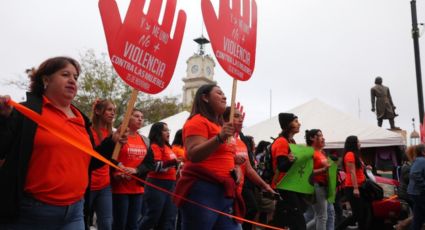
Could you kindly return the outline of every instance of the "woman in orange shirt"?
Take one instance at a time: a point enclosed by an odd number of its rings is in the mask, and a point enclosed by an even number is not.
[[[369,226],[371,218],[371,211],[372,211],[370,203],[364,197],[360,188],[366,179],[364,172],[365,167],[363,162],[360,157],[360,143],[357,136],[348,136],[345,142],[344,149],[345,153],[343,159],[343,166],[345,170],[346,174],[345,185],[345,194],[350,203],[353,215],[345,220],[340,224],[338,225],[337,229],[345,229],[349,224],[353,224],[357,221],[359,225],[359,229],[363,230],[367,230],[371,226]]]
[[[239,181],[237,192],[241,194],[244,200],[246,208],[246,213],[245,218],[249,220],[254,220],[258,209],[257,203],[255,199],[254,190],[254,186],[256,186],[262,190],[272,194],[276,193],[257,173],[253,168],[254,162],[253,150],[251,144],[246,136],[242,134],[243,121],[243,117],[241,113],[238,109],[235,109],[234,113],[233,122],[232,120],[235,130],[235,136],[231,138],[233,143],[234,142],[236,150],[236,156],[243,158],[244,160],[239,164],[235,167],[239,167],[242,174]],[[231,107],[227,107],[223,115],[224,121],[229,122],[230,110]],[[243,230],[248,230],[252,229],[252,224],[244,222],[242,226]]]
[[[154,156],[155,167],[154,171],[149,172],[147,176],[147,182],[167,190],[173,192],[175,188],[176,174],[176,169],[179,161],[175,153],[171,149],[169,142],[170,132],[166,123],[158,122],[153,124],[149,133],[149,138]],[[174,229],[176,220],[177,209],[172,200],[171,196],[148,185],[145,189],[145,193],[143,199],[143,217],[140,225],[140,229]]]
[[[293,164],[295,157],[290,150],[289,144],[295,144],[294,135],[300,131],[301,124],[299,121],[297,116],[291,113],[279,113],[279,124],[281,128],[281,132],[271,145],[272,164],[274,172],[278,171],[271,182],[271,187],[276,188],[277,183],[282,179]],[[307,228],[303,214],[306,210],[306,206],[301,193],[282,189],[277,189],[280,195],[284,199],[277,200],[276,203],[273,221],[274,226],[283,227],[288,227],[291,229],[303,230]]]
[[[144,189],[138,181],[119,171],[114,171],[111,182],[112,186],[113,200],[113,229],[118,230],[126,229],[131,230],[137,230],[138,226],[137,222],[141,212],[142,206],[142,194],[144,193]],[[146,155],[149,144],[145,138],[137,132],[143,125],[144,117],[142,111],[138,109],[133,109],[128,126],[129,131],[128,142],[122,146],[118,159],[121,165],[127,173],[134,175],[138,173],[137,167],[142,163]]]
[[[225,141],[234,134],[234,128],[232,124],[228,123],[223,123],[223,119],[222,115],[226,107],[226,98],[221,88],[214,84],[208,84],[200,87],[197,91],[194,98],[191,115],[183,127],[183,138],[187,159],[183,168],[181,177],[177,183],[176,193],[197,202],[224,212],[232,214],[240,214],[240,201],[244,202],[240,196],[235,196],[236,190],[236,183],[232,176],[235,165],[235,151],[234,146],[228,145]],[[175,198],[177,204],[180,208],[182,215],[182,229],[239,229],[239,225],[231,219],[206,209],[187,202]]]
[[[314,148],[313,161],[313,175],[312,179],[314,184],[316,201],[312,206],[314,214],[314,219],[307,224],[307,226],[313,225],[315,222],[315,230],[327,230],[327,223],[329,219],[333,230],[334,221],[330,218],[335,218],[332,216],[328,216],[328,208],[331,213],[334,213],[333,205],[327,201],[328,183],[328,170],[331,164],[328,162],[328,158],[323,150],[325,144],[325,140],[322,133],[320,129],[313,129],[309,130],[306,130],[306,144]]]
[[[112,222],[113,218],[112,213],[112,195],[110,183],[110,174],[109,165],[105,165],[91,172],[90,188],[90,192],[87,192],[85,198],[87,207],[86,210],[86,221],[87,219],[90,225],[92,221],[87,218],[91,216],[91,211],[96,212],[97,228],[101,230],[108,230],[112,229]],[[95,145],[99,145],[103,139],[112,134],[112,125],[115,115],[115,106],[112,101],[105,99],[102,100],[96,100],[94,103],[92,113],[92,129]]]
[[[84,230],[83,210],[84,194],[88,184],[89,168],[94,169],[103,166],[102,162],[93,159],[86,153],[52,134],[42,126],[38,125],[7,104],[8,96],[0,96],[0,147],[1,151],[0,158],[4,155],[6,160],[0,171],[0,223],[10,222],[10,225],[0,225],[0,229],[67,229]],[[89,119],[71,104],[77,93],[80,70],[80,64],[70,57],[54,57],[43,62],[38,68],[28,72],[31,82],[27,100],[23,104],[30,109],[38,113],[48,122],[60,125],[63,129],[80,140],[79,144],[93,149],[92,136]],[[95,149],[106,156],[112,153],[115,141],[119,139],[119,134],[114,134],[112,139],[107,138]]]

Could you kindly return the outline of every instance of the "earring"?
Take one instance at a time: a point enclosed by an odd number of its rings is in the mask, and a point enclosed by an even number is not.
[[[209,103],[208,99],[207,101],[206,99],[206,103]]]
[[[48,85],[47,83],[45,84],[44,85],[44,90],[46,90]]]

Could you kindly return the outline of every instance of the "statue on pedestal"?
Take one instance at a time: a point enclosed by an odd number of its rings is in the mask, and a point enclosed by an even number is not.
[[[389,88],[383,85],[382,86],[383,79],[379,76],[375,78],[375,86],[371,88],[371,94],[372,112],[376,112],[377,119],[379,127],[382,127],[383,119],[388,119],[390,124],[390,128],[397,130],[401,128],[396,127],[394,123],[394,118],[399,115],[394,112],[396,108],[393,103],[390,92]]]

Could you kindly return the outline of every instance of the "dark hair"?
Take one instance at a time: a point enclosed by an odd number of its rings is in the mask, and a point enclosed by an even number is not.
[[[194,116],[198,114],[199,114],[205,117],[212,122],[222,126],[223,123],[223,119],[221,114],[217,116],[213,110],[209,105],[209,104],[202,100],[202,96],[210,94],[214,87],[220,87],[215,84],[207,84],[202,86],[197,90],[197,91],[193,100],[192,110],[190,115],[188,119],[190,119]]]
[[[94,130],[99,138],[99,140],[103,140],[104,136],[103,138],[102,133],[100,129],[100,124],[101,118],[105,111],[108,105],[110,104],[114,105],[114,103],[110,100],[106,99],[102,99],[100,100],[96,100],[93,105],[92,112],[91,121],[92,119],[92,125]],[[106,127],[108,131],[108,135],[112,133],[112,124],[107,124]],[[100,111],[100,115],[97,114],[96,111]]]
[[[424,153],[425,155],[425,145],[423,144],[418,144],[417,146],[416,144],[415,151],[415,158],[418,157],[425,156]]]
[[[48,77],[58,71],[64,68],[69,64],[73,65],[76,68],[78,76],[81,71],[80,64],[75,60],[69,57],[65,57],[59,56],[61,57],[56,57],[48,59],[41,63],[37,70],[33,68],[26,70],[26,72],[30,78],[30,82],[29,91],[33,93],[38,96],[42,96],[45,90],[44,88],[43,77],[44,76]]]
[[[320,131],[321,133],[321,130],[319,129],[312,129],[310,130],[306,130],[305,133],[305,137],[307,146],[311,146],[313,141],[311,139],[315,137]]]
[[[179,129],[175,134],[172,144],[173,145],[178,145],[183,146],[182,131],[182,129]]]
[[[230,106],[226,106],[226,108],[223,114],[223,118],[225,122],[229,122],[230,120],[230,116],[231,108]]]
[[[358,137],[353,135],[347,137],[344,146],[344,157],[349,152],[353,152],[354,154],[355,160],[355,164],[356,168],[360,168],[361,166],[361,164],[359,156],[360,154],[358,146]],[[345,169],[345,165],[344,163],[344,167]]]
[[[259,142],[255,151],[255,155],[256,155],[265,151],[266,147],[272,143],[267,141],[262,140],[262,141]]]
[[[375,78],[375,84],[382,84],[383,80],[380,76],[379,76]]]
[[[162,132],[164,128],[167,124],[163,122],[157,122],[152,125],[148,136],[151,143],[155,143],[161,147],[164,147],[164,145],[170,146],[170,144],[164,140],[162,136]]]
[[[255,150],[252,150],[255,148],[254,137],[249,135],[245,135],[241,134],[240,136],[241,140],[245,143],[248,149],[248,152],[251,153]]]

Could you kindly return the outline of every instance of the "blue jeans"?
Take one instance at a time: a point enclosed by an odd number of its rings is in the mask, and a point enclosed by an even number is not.
[[[184,202],[181,207],[182,219],[182,230],[197,230],[201,229],[206,230],[210,230],[214,229],[221,230],[240,230],[241,226],[232,219],[226,216],[224,216],[201,207],[187,202]],[[203,181],[196,181],[190,191],[187,198],[204,205],[233,215],[233,199],[225,198],[224,193],[224,188],[219,185],[210,183]]]
[[[113,218],[112,213],[112,197],[111,186],[108,186],[103,189],[100,190],[90,191],[90,197],[89,204],[92,210],[96,213],[97,221],[97,228],[100,230],[111,230],[112,228],[112,222]]]
[[[137,230],[138,226],[137,221],[141,212],[143,195],[141,194],[113,194],[113,230]]]
[[[412,200],[414,201],[413,210],[413,224],[411,225],[411,229],[414,230],[420,230],[425,222],[425,195],[411,195]]]
[[[328,203],[327,209],[327,213],[328,217],[326,224],[326,229],[329,230],[334,230],[335,228],[335,213],[334,204]],[[304,212],[304,217],[307,224],[307,230],[315,229],[315,221],[314,212],[312,206],[309,206],[309,207],[305,213]]]
[[[85,230],[83,214],[84,199],[67,206],[62,206],[50,205],[28,196],[24,196],[20,204],[20,214],[17,222],[13,224],[3,225],[0,224],[0,229],[9,230],[24,230],[28,229],[37,230],[58,230],[56,229],[65,230]]]
[[[143,199],[143,217],[140,224],[140,230],[149,229],[174,230],[175,228],[177,212],[177,209],[175,205],[172,201],[172,197],[170,195],[149,186],[145,186],[145,191]],[[146,179],[150,183],[165,189],[169,191],[174,191],[175,185],[175,181],[150,178]]]

